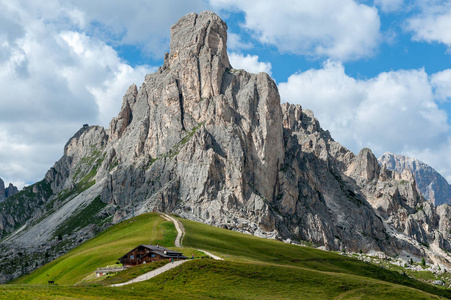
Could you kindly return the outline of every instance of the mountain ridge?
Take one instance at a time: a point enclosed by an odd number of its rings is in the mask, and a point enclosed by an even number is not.
[[[434,169],[428,165],[422,162],[417,159],[402,155],[399,155],[388,152],[386,152],[378,159],[381,164],[386,164],[387,168],[394,170],[399,173],[402,173],[405,169],[413,173],[419,189],[426,199],[430,200],[437,206],[444,204],[451,204],[451,187],[445,178]]]
[[[6,187],[4,182],[0,177],[0,202],[11,196],[18,193],[19,192],[18,188],[11,183]]]

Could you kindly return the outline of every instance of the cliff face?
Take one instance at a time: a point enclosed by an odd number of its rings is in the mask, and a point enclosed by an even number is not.
[[[307,240],[334,250],[369,251],[383,251],[391,255],[407,253],[419,257],[424,256],[441,264],[447,264],[449,258],[443,250],[451,250],[448,240],[450,208],[444,207],[436,208],[419,194],[412,174],[406,171],[402,175],[380,166],[370,149],[363,149],[357,156],[334,141],[328,132],[323,130],[311,111],[303,110],[299,105],[281,104],[277,86],[266,73],[252,74],[232,68],[228,60],[226,46],[226,24],[212,12],[185,15],[171,29],[170,53],[165,56],[164,65],[155,73],[147,75],[140,88],[133,84],[124,96],[121,111],[106,130],[98,126],[84,127],[66,144],[64,155],[48,172],[43,181],[29,188],[28,194],[17,194],[24,208],[20,214],[12,210],[0,211],[1,237],[7,237],[0,244],[9,249],[20,247],[32,252],[33,247],[53,258],[110,225],[136,214],[152,211],[172,212],[193,220],[261,236],[294,241]],[[3,272],[4,281],[20,274],[18,269]],[[53,250],[62,241],[66,248],[57,253]],[[68,227],[75,221],[81,225],[76,228]]]
[[[19,188],[15,187],[11,182],[5,189],[5,184],[3,180],[0,177],[0,202],[4,200],[8,197],[12,196],[20,191],[17,189]]]
[[[386,152],[379,158],[380,164],[386,164],[387,168],[391,170],[395,170],[396,172],[401,173],[405,170],[412,172],[415,178],[418,188],[425,198],[429,200],[437,206],[444,204],[451,204],[451,187],[444,177],[439,174],[438,172],[428,165],[416,159],[401,155],[398,155]]]

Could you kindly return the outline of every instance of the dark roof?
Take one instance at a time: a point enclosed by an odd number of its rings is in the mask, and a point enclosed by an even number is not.
[[[180,252],[174,251],[166,248],[162,246],[152,245],[139,245],[128,252],[120,258],[120,259],[124,257],[129,253],[140,247],[143,247],[149,249],[150,251],[147,255],[152,253],[157,254],[165,258],[173,258],[171,257],[178,258],[176,257],[183,258],[187,258]]]

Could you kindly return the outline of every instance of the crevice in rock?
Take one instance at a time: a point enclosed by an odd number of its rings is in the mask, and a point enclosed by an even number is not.
[[[195,14],[193,27],[195,27],[197,22],[198,14]]]
[[[197,64],[198,72],[199,88],[199,99],[201,99],[202,95],[202,85],[201,74],[200,61],[198,57],[197,60]]]
[[[184,124],[184,99],[182,90],[179,84],[179,82],[177,79],[175,80],[179,93],[179,102],[180,108],[181,122],[182,130],[185,131],[186,131]]]
[[[198,58],[200,56],[200,52],[204,45],[205,45],[205,41],[208,33],[208,31],[211,21],[209,20],[206,25],[205,27],[205,31],[200,44],[199,51],[197,54]]]

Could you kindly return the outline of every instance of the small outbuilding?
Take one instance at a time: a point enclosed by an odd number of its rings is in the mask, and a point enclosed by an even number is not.
[[[182,259],[188,259],[188,257],[184,256],[183,257],[183,253],[171,250],[161,246],[157,245],[140,245],[130,251],[124,255],[120,259],[119,257],[119,262],[123,264],[124,267],[129,267],[147,263],[160,260],[169,259],[177,260]]]

